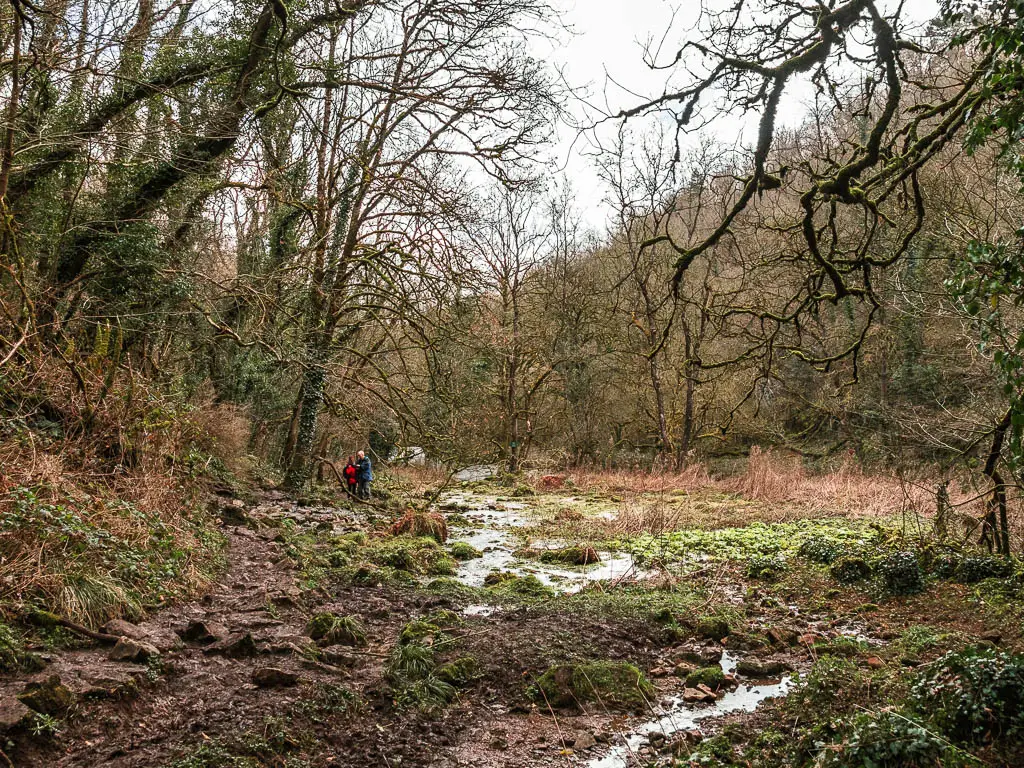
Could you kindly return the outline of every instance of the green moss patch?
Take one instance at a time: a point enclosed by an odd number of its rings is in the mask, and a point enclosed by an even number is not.
[[[625,662],[598,661],[574,664],[561,664],[550,668],[539,677],[530,692],[532,697],[540,703],[556,708],[579,708],[582,703],[595,702],[606,708],[621,711],[639,711],[647,709],[648,703],[655,695],[654,688],[637,666]]]
[[[459,541],[453,543],[449,548],[449,553],[455,560],[464,561],[480,558],[484,555],[481,551],[466,542]]]
[[[457,569],[457,562],[433,539],[424,537],[404,536],[397,536],[392,538],[379,539],[372,542],[363,550],[363,556],[372,563],[416,575],[453,575]]]

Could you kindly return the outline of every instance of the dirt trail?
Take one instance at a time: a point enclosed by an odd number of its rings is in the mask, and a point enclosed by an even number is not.
[[[0,684],[0,701],[9,701],[29,682],[56,675],[75,695],[77,702],[55,743],[49,748],[24,738],[17,766],[105,766],[121,767],[165,764],[175,752],[221,733],[241,733],[261,725],[267,716],[280,712],[300,696],[300,691],[319,682],[334,684],[347,680],[355,669],[373,662],[374,656],[352,654],[345,669],[305,659],[300,650],[310,640],[306,634],[311,598],[324,605],[323,595],[302,594],[295,584],[294,564],[277,540],[278,529],[261,525],[270,517],[290,516],[306,526],[323,525],[353,528],[355,524],[336,513],[305,510],[273,493],[246,514],[254,529],[240,524],[225,527],[227,571],[202,599],[160,611],[138,625],[139,638],[161,650],[157,666],[108,661],[109,647],[67,651],[55,655],[43,671],[27,678],[7,680]],[[301,686],[260,688],[253,684],[254,670],[271,667],[300,675]],[[202,622],[214,640],[183,642],[178,634]]]

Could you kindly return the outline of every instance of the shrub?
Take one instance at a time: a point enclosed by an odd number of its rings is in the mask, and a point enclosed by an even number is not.
[[[825,766],[856,768],[951,768],[976,764],[970,757],[962,753],[925,725],[898,712],[882,712],[859,715],[850,723],[842,741],[832,750],[824,750]]]
[[[901,648],[906,652],[915,656],[936,646],[943,636],[933,628],[925,625],[914,625],[903,631],[898,641]]]
[[[1005,578],[1013,574],[1013,565],[1011,561],[1000,557],[979,555],[963,556],[956,569],[954,576],[959,583],[976,583],[989,578]]]
[[[785,558],[779,555],[753,555],[748,559],[745,572],[748,578],[770,580],[775,578],[781,573],[786,570],[787,564]]]
[[[830,564],[844,554],[844,546],[832,538],[814,534],[803,541],[798,551],[801,556],[811,561],[824,564]]]
[[[556,708],[575,708],[586,702],[599,702],[603,707],[624,711],[646,709],[649,701],[655,694],[654,688],[637,666],[624,662],[599,661],[585,663],[557,665],[548,669],[536,682],[530,692],[534,699]]]
[[[23,671],[38,671],[43,667],[43,663],[37,655],[25,650],[22,639],[16,631],[0,620],[0,673]]]
[[[869,578],[872,572],[871,566],[864,558],[856,556],[846,556],[833,562],[829,569],[831,575],[834,579],[842,584],[852,584]]]
[[[863,672],[850,660],[834,655],[826,654],[819,658],[803,680],[801,685],[792,695],[789,700],[790,704],[798,710],[811,709],[827,712],[833,709],[843,710],[843,700],[860,700],[866,695],[868,683]]]
[[[918,677],[911,690],[911,699],[918,711],[929,716],[949,736],[963,741],[982,743],[994,737],[1006,736],[1018,739],[1024,737],[1024,655],[1010,654],[989,649],[968,649],[946,654],[931,665]]]
[[[383,539],[376,542],[366,550],[366,556],[377,564],[418,575],[453,575],[457,569],[457,562],[443,550],[434,539],[423,537],[397,536],[390,539]]]
[[[312,617],[307,626],[307,631],[310,637],[321,645],[338,645],[357,646],[361,647],[367,645],[367,639],[365,631],[359,622],[351,616],[341,616],[328,612],[323,612]]]
[[[877,563],[876,570],[885,591],[893,595],[906,595],[915,594],[924,590],[924,583],[923,574],[914,552],[901,551],[884,556]]]

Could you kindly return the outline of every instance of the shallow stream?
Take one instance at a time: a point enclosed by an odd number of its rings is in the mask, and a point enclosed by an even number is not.
[[[703,720],[737,712],[751,712],[762,702],[769,698],[786,695],[792,685],[792,677],[787,675],[777,682],[759,685],[741,684],[735,689],[726,693],[712,705],[696,705],[684,702],[681,696],[671,697],[653,719],[638,721],[630,721],[627,725],[628,731],[623,743],[614,746],[604,755],[587,762],[588,768],[626,768],[632,759],[639,764],[634,757],[648,742],[651,734],[657,732],[664,734],[666,741],[671,741],[673,736],[696,727]],[[737,659],[728,652],[724,652],[721,661],[722,670],[728,675],[735,670]]]

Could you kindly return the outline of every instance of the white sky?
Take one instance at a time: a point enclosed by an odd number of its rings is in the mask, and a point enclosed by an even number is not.
[[[676,0],[552,0],[563,11],[565,23],[573,32],[561,35],[557,43],[537,52],[562,70],[569,84],[586,92],[591,105],[613,113],[662,92],[668,73],[652,71],[644,62],[644,45],[651,40],[656,45],[671,24],[673,31],[665,40],[662,59],[668,59],[686,38],[697,20],[701,3]],[[603,193],[591,158],[587,157],[587,141],[576,140],[575,131],[562,127],[552,169],[564,166],[576,193],[577,202],[586,221],[596,229],[603,229],[609,213],[602,203]],[[712,130],[720,141],[731,144],[749,137],[752,121],[727,116],[718,120]],[[938,15],[938,0],[905,0],[905,17],[924,23]],[[782,107],[780,113],[784,123],[798,124],[806,113],[800,92],[796,91]],[[729,7],[733,0],[703,0],[709,7]],[[577,102],[571,109],[582,118],[588,107]],[[880,3],[885,7],[895,0]]]

